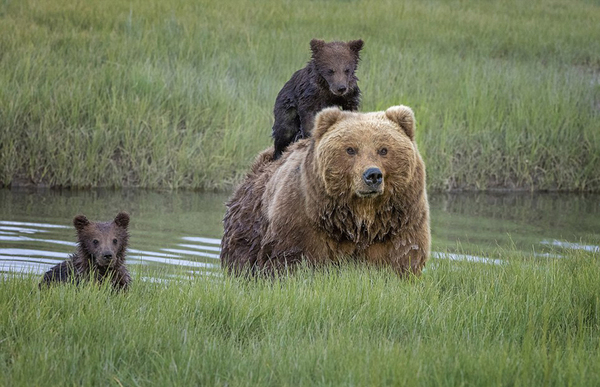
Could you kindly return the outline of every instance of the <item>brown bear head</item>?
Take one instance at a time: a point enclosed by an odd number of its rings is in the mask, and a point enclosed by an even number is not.
[[[405,106],[393,106],[384,112],[360,113],[342,111],[337,108],[326,108],[316,116],[313,134],[316,163],[315,168],[329,196],[362,201],[387,199],[404,191],[413,181],[420,185],[425,176],[415,176],[425,171],[417,168],[421,160],[414,141],[415,125],[414,115],[411,109]]]
[[[98,267],[113,268],[123,263],[126,247],[127,249],[129,235],[127,230],[129,222],[129,215],[124,212],[120,212],[112,222],[91,222],[83,215],[79,215],[74,218],[73,223],[77,232],[79,247],[83,254],[92,260],[93,264]]]
[[[355,74],[360,57],[359,53],[363,47],[363,41],[359,39],[347,42],[340,42],[336,41],[327,43],[323,40],[313,39],[310,43],[312,54],[312,62],[321,79],[324,80],[331,93],[337,96],[343,96],[354,90],[357,86],[358,79]]]

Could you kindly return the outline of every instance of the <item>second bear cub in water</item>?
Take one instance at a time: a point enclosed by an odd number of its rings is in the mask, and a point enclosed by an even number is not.
[[[355,74],[360,59],[359,54],[363,46],[363,41],[359,39],[347,42],[326,42],[322,40],[313,39],[310,43],[312,54],[312,58],[304,69],[298,70],[284,86],[277,96],[274,108],[274,124],[272,130],[275,148],[273,158],[278,159],[287,146],[293,142],[310,136],[316,113],[327,107],[337,106],[343,110],[356,111],[360,103],[360,90],[357,84],[358,79]]]
[[[82,215],[76,216],[73,221],[74,226],[77,232],[78,242],[78,247],[76,252],[63,262],[55,266],[45,273],[40,286],[49,284],[53,282],[73,282],[78,284],[82,280],[93,279],[101,283],[105,280],[110,280],[113,287],[118,290],[127,288],[131,282],[131,278],[125,264],[125,259],[129,236],[127,229],[130,219],[128,213],[120,212],[112,222],[92,222]]]

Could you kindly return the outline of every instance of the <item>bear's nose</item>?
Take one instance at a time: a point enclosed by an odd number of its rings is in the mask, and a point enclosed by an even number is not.
[[[343,94],[345,91],[346,93],[347,87],[345,86],[339,86],[337,89],[338,93]]]
[[[369,168],[364,172],[363,177],[364,182],[369,186],[373,188],[377,188],[382,183],[383,177],[381,170],[378,168]]]
[[[102,254],[105,259],[110,260],[111,260],[113,256],[112,252],[105,252]]]

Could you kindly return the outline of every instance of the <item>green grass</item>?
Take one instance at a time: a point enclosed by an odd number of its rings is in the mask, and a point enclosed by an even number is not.
[[[246,281],[233,278],[174,282],[164,285],[138,281],[141,273],[135,273],[136,282],[128,294],[113,294],[105,288],[60,286],[40,293],[35,277],[1,279],[0,318],[0,385],[225,385],[229,386],[364,385],[556,385],[587,386],[600,384],[600,267],[597,255],[574,252],[559,260],[534,259],[501,250],[497,255],[508,263],[501,265],[468,264],[433,260],[419,280],[402,281],[389,271],[350,267],[320,272],[303,271],[283,280]]]
[[[274,99],[282,86],[309,58],[308,40],[315,37],[331,40],[365,39],[359,74],[365,111],[380,110],[401,102],[414,108],[418,122],[418,143],[427,163],[429,189],[480,189],[499,188],[600,191],[600,7],[594,1],[390,1],[269,1],[259,4],[245,0],[203,1],[178,0],[156,1],[0,1],[0,185],[36,184],[73,187],[124,186],[213,189],[229,188],[239,181],[258,151],[269,145]]]

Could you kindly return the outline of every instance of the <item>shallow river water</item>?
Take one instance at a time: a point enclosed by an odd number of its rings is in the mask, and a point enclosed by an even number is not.
[[[222,218],[229,193],[202,193],[186,191],[104,190],[77,191],[35,190],[12,190],[2,189],[0,195],[0,272],[40,274],[64,259],[75,250],[76,241],[72,221],[75,215],[84,214],[91,220],[111,221],[120,210],[130,212],[130,247],[127,259],[134,275],[146,280],[161,280],[176,276],[220,276],[219,244],[222,233]],[[600,195],[546,194],[514,193],[484,194],[461,193],[457,194],[430,194],[433,259],[449,259],[496,263],[495,252],[501,249],[522,251],[534,257],[559,257],[567,249],[582,249],[600,254]]]

